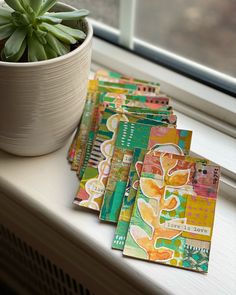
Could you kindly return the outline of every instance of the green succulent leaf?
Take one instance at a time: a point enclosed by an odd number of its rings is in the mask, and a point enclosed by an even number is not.
[[[68,45],[68,47],[66,46],[56,38],[53,34],[49,33],[48,33],[46,37],[46,39],[48,43],[57,54],[59,56],[63,55],[69,52],[70,51],[70,47]]]
[[[44,45],[44,48],[48,59],[51,59],[57,57],[58,55],[56,51],[52,49],[52,48],[48,43]]]
[[[76,39],[78,40],[81,39],[85,39],[86,35],[83,31],[76,29],[74,29],[64,25],[59,24],[55,26],[57,27],[57,28],[66,33],[70,35]]]
[[[45,37],[46,37],[47,33],[42,31],[39,29],[38,29],[34,31],[35,35],[40,43],[44,45],[48,42],[47,41]]]
[[[10,10],[7,8],[1,7],[0,5],[0,17],[2,17],[10,19],[11,17],[11,12],[12,14],[11,10]]]
[[[36,18],[38,20],[42,22],[45,22],[51,24],[59,24],[63,21],[61,19],[45,15],[44,16],[40,16]]]
[[[4,52],[5,60],[9,62],[18,62],[20,60],[24,53],[26,48],[26,38],[22,43],[20,49],[19,47],[18,53],[17,51],[14,55],[7,57],[6,58],[5,49],[4,47]]]
[[[28,38],[28,61],[33,62],[44,60],[48,59],[47,58],[47,57],[44,47],[39,41],[36,36],[34,32],[33,33],[31,38]]]
[[[63,42],[67,44],[74,44],[78,41],[70,35],[62,31],[55,26],[52,25],[47,23],[43,23],[39,25],[39,27],[40,29],[51,33],[57,38]]]
[[[89,11],[84,9],[66,12],[46,12],[49,10],[56,4],[57,0],[5,0],[7,5],[3,7],[0,5],[0,42],[2,39],[5,44],[1,54],[2,59],[10,62],[19,61],[24,53],[24,52],[28,52],[28,61],[36,61],[45,60],[66,54],[71,51],[70,44],[77,44],[77,40],[81,40],[86,38],[86,34],[81,30],[72,28],[61,24],[62,20],[78,20],[88,15]]]
[[[0,61],[1,60],[2,61],[6,61],[6,58],[4,52],[4,47],[1,51]]]
[[[4,53],[4,49],[2,49],[0,53],[0,61],[6,61],[6,59]]]
[[[37,15],[40,10],[42,5],[44,1],[42,0],[28,0],[28,2],[31,8],[32,8],[36,15]]]
[[[12,13],[12,21],[14,25],[19,26],[25,26],[30,24],[30,21],[27,15],[23,13],[21,13],[17,11],[16,11]]]
[[[29,2],[31,0],[18,0],[26,13],[29,15],[35,15],[35,13]]]
[[[77,20],[87,16],[89,13],[89,11],[85,9],[79,9],[81,10],[77,10],[69,12],[52,12],[47,14],[53,17],[59,18],[63,20]]]
[[[47,36],[47,32],[43,31],[38,28],[37,29],[36,31],[35,29],[35,33],[39,34],[41,36],[46,37]]]
[[[28,33],[27,37],[30,38],[32,35],[34,31],[34,29],[32,25],[29,25],[28,28]]]
[[[0,15],[0,26],[3,25],[11,23],[11,20],[9,18],[1,17]]]
[[[45,0],[43,4],[42,4],[40,9],[38,13],[38,15],[43,15],[51,8],[56,4],[57,0]]]
[[[15,26],[14,25],[10,23],[11,24],[8,24],[0,26],[0,40],[3,40],[9,37],[10,36],[11,36],[15,29]]]
[[[24,9],[19,0],[5,0],[5,1],[13,10],[21,12],[24,12]]]
[[[21,46],[25,39],[27,34],[27,29],[23,28],[17,28],[11,36],[6,42],[5,44],[4,51],[5,54],[7,59],[12,56],[16,55],[20,50]]]

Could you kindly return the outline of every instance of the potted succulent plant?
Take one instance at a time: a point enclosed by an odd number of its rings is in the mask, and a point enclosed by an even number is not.
[[[83,110],[87,88],[87,81],[89,73],[91,58],[92,27],[85,18],[89,12],[84,9],[77,10],[67,5],[59,3],[55,0],[6,0],[0,2],[0,114],[0,149],[17,155],[30,156],[42,155],[53,151],[61,147],[72,133],[77,125]]]

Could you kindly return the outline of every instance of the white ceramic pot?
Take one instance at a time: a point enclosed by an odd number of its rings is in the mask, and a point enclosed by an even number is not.
[[[0,62],[0,149],[4,150],[10,153],[23,156],[34,156],[46,154],[56,150],[65,144],[65,142],[75,129],[80,119],[83,109],[86,95],[91,59],[92,27],[86,20],[72,23],[74,27],[83,27],[87,34],[87,36],[83,43],[78,48],[63,56],[49,60],[29,63],[14,63]],[[60,3],[55,6],[54,11],[58,11],[73,10],[70,6]]]

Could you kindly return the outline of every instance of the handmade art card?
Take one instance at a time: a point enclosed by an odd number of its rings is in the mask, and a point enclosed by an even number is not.
[[[129,169],[132,162],[132,156],[135,148],[148,149],[152,150],[161,149],[165,151],[165,148],[172,144],[173,151],[178,154],[189,152],[192,132],[187,130],[180,130],[175,128],[146,126],[145,125],[135,124],[128,122],[121,122],[119,126],[117,138],[114,150],[114,156],[112,159],[111,166],[100,214],[100,219],[104,221],[114,222],[118,222],[119,215],[123,199],[128,178]],[[126,155],[129,155],[129,161],[126,160]]]
[[[75,152],[76,140],[79,133],[79,129],[78,127],[74,136],[68,151],[67,158],[70,163],[72,163],[75,155]]]
[[[149,154],[156,153],[156,151],[140,149],[141,148],[134,148],[133,160],[130,169],[127,183],[120,212],[118,221],[113,241],[112,248],[116,249],[123,250],[128,230],[130,221],[137,192],[139,185],[139,181],[143,165],[143,161],[146,154],[149,153]],[[165,146],[165,152],[171,151],[174,153],[179,154],[179,150],[174,151],[172,144]],[[199,161],[203,161],[200,158]],[[197,160],[196,158],[193,160]]]
[[[154,95],[144,95],[146,96],[138,95],[142,97],[140,98],[139,96],[138,100],[144,102],[150,103],[154,103],[164,105],[169,105],[170,99],[168,96],[162,93]],[[126,95],[126,98],[129,100],[137,100],[137,95]]]
[[[68,157],[72,163],[72,169],[78,171],[79,178],[83,174],[85,165],[84,162],[86,155],[92,151],[88,148],[92,145],[88,143],[87,148],[86,146],[81,148],[81,141],[86,142],[86,138],[93,141],[98,123],[100,119],[102,109],[99,107],[101,102],[103,98],[108,90],[113,91],[113,93],[133,93],[133,90],[128,90],[121,86],[120,88],[114,87],[109,87],[107,86],[101,87],[95,82],[90,80],[88,84],[88,91],[85,106],[85,112],[82,117],[83,122],[83,117],[87,118],[87,123],[85,128],[81,132],[79,131],[73,144],[70,149]],[[89,109],[86,113],[86,108],[90,108],[90,114],[88,117]],[[102,90],[104,92],[98,92]]]
[[[146,81],[130,78],[132,77],[126,77],[114,72],[100,70],[95,74],[98,80],[100,76],[103,77],[109,76],[115,78],[114,83],[107,83],[103,85],[98,85],[101,83],[93,80],[88,82],[88,93],[85,108],[86,113],[88,103],[92,107],[91,101],[91,97],[95,97],[99,96],[99,102],[102,103],[102,97],[107,93],[109,89],[112,90],[112,94],[117,93],[130,93],[143,94],[143,91],[137,91],[137,85],[134,86],[130,85],[132,80],[134,84],[145,84],[156,87],[159,90],[159,83],[154,83]],[[68,154],[68,158],[69,162],[72,162],[72,170],[81,170],[81,155],[85,156],[86,153],[82,147],[81,149],[81,137],[86,138],[92,137],[91,133],[89,137],[89,131],[85,134],[84,130],[77,133],[70,147]],[[143,102],[160,104],[164,105],[168,105],[169,101],[169,98],[163,94],[159,94],[154,88],[149,96],[141,98],[131,96],[126,99],[133,100]],[[121,78],[122,82],[118,84],[118,76]],[[94,117],[91,109],[90,120]],[[89,127],[92,121],[87,121]],[[126,86],[125,80],[129,83]],[[82,117],[86,117],[85,113]],[[154,92],[158,93],[156,96]]]
[[[115,94],[110,94],[110,97],[106,96],[103,96],[102,100],[100,103],[101,110],[103,110],[107,107],[116,109],[124,111],[131,113],[141,114],[145,113],[150,114],[158,114],[169,115],[173,114],[173,110],[172,106],[159,104],[155,103],[149,103],[140,101],[137,99],[143,99],[143,96],[136,96],[134,97],[138,100],[130,99],[126,99],[126,95],[122,94],[118,94],[114,93]]]
[[[130,88],[125,88],[125,85],[127,84],[118,84],[120,85],[114,83],[106,84],[107,85],[102,84],[97,80],[89,80],[88,86],[88,90],[89,92],[93,92],[108,93],[106,92],[115,93],[133,94],[137,91],[137,87],[135,85],[134,87],[130,86],[128,87]]]
[[[91,150],[96,131],[97,131],[100,120],[105,107],[101,106],[106,103],[106,99],[103,98],[106,93],[92,92],[88,92],[85,106],[84,111],[81,122],[79,127],[79,131],[76,137],[73,150],[70,151],[74,153],[71,168],[78,171],[78,176],[80,180],[83,175],[85,169],[87,165],[87,160],[91,152]],[[116,102],[114,102],[114,108],[116,108]]]
[[[82,138],[86,136],[88,137],[89,130],[89,126],[90,126],[92,121],[93,121],[94,114],[93,112],[95,103],[97,99],[98,93],[96,92],[88,92],[86,98],[84,109],[83,113],[76,132],[74,136],[68,152],[68,161],[73,164],[72,165],[72,170],[77,170],[78,163],[77,159],[81,156],[77,154],[80,153],[80,149]]]
[[[125,106],[122,106],[124,112],[128,112],[129,113],[131,112],[137,114],[145,113],[146,114],[160,114],[169,116],[169,115],[173,114],[173,110],[171,106],[166,106],[154,108],[150,109],[145,106],[144,107],[140,107],[124,105]]]
[[[137,84],[126,82],[128,83],[121,83],[111,82],[96,80],[90,80],[88,86],[88,91],[106,93],[108,92],[113,93],[119,93],[137,95],[144,95],[145,93],[154,95],[159,94],[160,88],[159,86],[154,86],[150,87],[145,85],[141,83],[137,83]]]
[[[139,95],[125,94],[125,99],[130,100],[139,101],[145,103],[154,103],[164,105],[162,106],[169,105],[170,99],[169,97],[163,94],[159,94],[155,95],[153,93],[150,97],[150,95]],[[117,98],[117,96],[114,96],[114,93],[109,93],[109,92],[107,93],[103,93],[102,92],[103,96],[101,96],[100,102],[103,102],[103,98]]]
[[[161,116],[157,116],[157,121],[145,118],[145,114],[141,117],[130,114],[125,113],[116,111],[111,109],[105,109],[100,125],[95,138],[89,160],[80,184],[78,192],[76,197],[74,203],[84,207],[87,207],[98,211],[100,210],[103,197],[110,169],[111,160],[113,156],[114,145],[116,140],[118,127],[121,121],[124,121],[136,123],[149,124],[153,126],[157,125],[168,126],[168,124],[164,122],[161,122]]]
[[[68,152],[68,159],[73,169],[77,170],[78,176],[82,180],[74,203],[100,212],[100,220],[118,223],[111,248],[123,250],[123,254],[127,256],[200,272],[207,272],[210,252],[215,210],[220,172],[220,167],[206,160],[187,156],[190,146],[192,131],[175,129],[177,119],[169,102],[169,97],[160,92],[160,84],[142,80],[105,70],[98,70],[94,80],[89,81],[87,98],[80,126],[75,135]]]
[[[126,95],[126,99],[131,100],[137,100],[143,102],[149,103],[153,103],[160,104],[164,106],[169,104],[170,98],[166,94],[162,93],[157,94],[148,92],[145,92],[139,91],[138,94],[124,94]],[[112,93],[104,93],[104,96],[112,97],[114,93],[114,92]],[[103,94],[103,92],[100,93]]]
[[[80,167],[82,153],[85,148],[88,138],[89,131],[94,129],[94,124],[96,124],[98,114],[97,113],[98,101],[98,97],[97,93],[93,92],[89,92],[87,95],[86,101],[83,114],[81,120],[79,128],[75,138],[74,155],[71,167],[72,169],[77,171]]]
[[[110,107],[113,105],[119,106],[124,105],[130,107],[146,108],[155,110],[158,109],[168,110],[172,110],[172,107],[167,105],[169,101],[166,101],[167,98],[161,97],[163,98],[159,98],[155,96],[151,98],[150,96],[140,95],[131,95],[115,93],[107,93],[105,94],[100,96],[100,103],[101,103],[106,107]]]
[[[141,174],[140,182],[124,248],[124,255],[155,262],[202,272],[208,272],[208,266],[216,203],[220,172],[219,166],[209,163],[207,160],[158,152],[153,154],[146,154]]]
[[[84,127],[83,139],[84,145],[82,147],[80,146],[75,150],[74,163],[78,170],[79,179],[81,179],[88,163],[89,155],[91,154],[92,144],[102,115],[106,106],[122,112],[133,113],[142,116],[145,112],[145,118],[151,119],[156,121],[160,120],[160,124],[164,126],[164,123],[170,124],[174,126],[176,124],[177,118],[176,116],[172,114],[172,110],[170,106],[161,104],[156,104],[155,100],[150,103],[145,102],[146,96],[129,96],[130,99],[126,99],[126,95],[122,94],[111,93],[107,94],[103,93],[103,94],[96,95],[97,98],[94,105],[92,114],[88,117],[88,121],[85,129]],[[81,139],[76,141],[78,142],[83,141]],[[132,102],[130,105],[130,101]]]
[[[95,79],[99,80],[101,77],[114,79],[121,80],[128,80],[126,81],[137,83],[135,82],[146,84],[154,85],[158,86],[161,85],[157,82],[153,82],[145,80],[135,78],[130,76],[124,75],[120,73],[107,70],[103,69],[100,69],[96,71],[94,80]]]
[[[128,230],[131,217],[136,196],[137,190],[139,186],[139,181],[143,165],[143,161],[146,154],[148,150],[137,148],[135,148],[133,154],[133,159],[130,168],[127,182],[123,198],[122,205],[120,211],[117,225],[114,237],[112,244],[113,249],[123,250]]]
[[[139,79],[133,78],[134,77],[125,76],[115,72],[102,70],[98,70],[95,75],[95,79],[99,80],[100,81],[118,83],[129,83],[136,84],[139,86],[139,90],[146,92],[148,92],[159,93],[160,89],[160,84]]]
[[[159,114],[159,113],[163,115],[161,121],[172,125],[176,124],[177,117],[172,114],[172,108],[168,105],[169,99],[167,102],[163,96],[160,100],[154,96],[150,101],[150,97],[135,95],[137,96],[129,95],[128,100],[126,95],[119,93],[110,93],[88,92],[86,106],[85,111],[83,117],[84,117],[87,118],[87,122],[80,127],[81,131],[78,135],[75,146],[73,151],[74,153],[72,164],[72,169],[77,170],[78,177],[81,180],[87,166],[89,157],[91,153],[93,143],[96,131],[97,131],[100,120],[105,107],[111,107],[118,110],[123,110],[129,113],[137,113],[137,115],[141,115],[147,111],[147,118],[157,120],[156,116],[151,113]],[[86,107],[91,108],[86,111]],[[162,101],[162,104],[158,103]],[[127,110],[126,105],[128,108]],[[83,124],[83,118],[82,119]]]
[[[88,162],[84,159],[91,153],[91,141],[93,141],[102,113],[106,107],[117,109],[121,109],[131,113],[143,114],[144,109],[153,110],[152,112],[165,114],[167,118],[166,122],[171,122],[176,125],[176,116],[172,114],[172,108],[168,105],[169,99],[164,97],[160,98],[154,97],[150,100],[150,96],[139,96],[127,95],[116,93],[110,93],[88,92],[85,106],[79,130],[79,132],[76,136],[73,148],[71,146],[69,159],[72,163],[72,170],[77,170],[78,172],[79,179],[81,179],[85,168]],[[150,120],[153,115],[150,114]],[[128,109],[124,108],[128,105]]]

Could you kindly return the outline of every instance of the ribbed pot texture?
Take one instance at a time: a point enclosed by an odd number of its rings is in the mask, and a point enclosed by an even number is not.
[[[81,116],[85,102],[91,59],[92,27],[85,19],[82,23],[76,22],[74,26],[82,26],[87,32],[87,36],[83,43],[77,48],[66,55],[53,59],[44,61],[29,63],[14,63],[0,62],[0,149],[16,155],[27,156],[36,156],[46,154],[56,150],[63,146],[77,126]],[[72,8],[63,4],[57,4],[54,11],[71,10]]]

